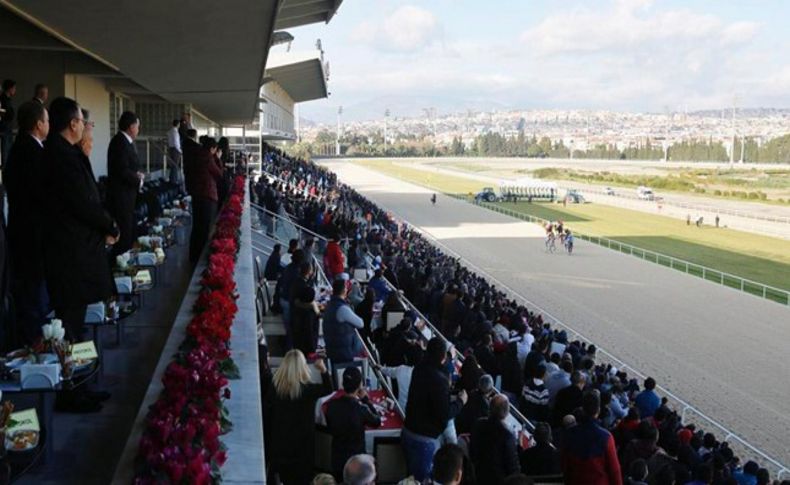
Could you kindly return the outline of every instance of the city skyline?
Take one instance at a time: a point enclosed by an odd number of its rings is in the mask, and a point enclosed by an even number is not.
[[[790,45],[790,37],[782,26],[790,5],[777,0],[759,0],[748,2],[621,0],[593,1],[496,1],[485,5],[469,0],[429,0],[418,2],[395,0],[353,2],[356,8],[341,10],[330,25],[297,29],[292,49],[310,48],[320,36],[330,66],[329,99],[301,105],[300,117],[321,122],[333,120],[338,106],[344,106],[344,117],[349,120],[376,119],[389,107],[394,116],[414,116],[424,107],[436,107],[440,114],[472,109],[599,109],[634,112],[677,112],[727,108],[732,106],[788,108],[786,92],[790,92],[790,65],[782,55]]]

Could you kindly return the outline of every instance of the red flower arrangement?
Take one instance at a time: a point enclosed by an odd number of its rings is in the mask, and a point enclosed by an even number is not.
[[[162,378],[163,390],[156,402],[150,407],[144,432],[139,444],[135,485],[172,484],[189,484],[206,485],[221,481],[220,468],[227,458],[219,436],[232,428],[223,401],[230,398],[228,378],[238,378],[238,370],[230,357],[229,344],[233,320],[237,311],[234,275],[236,257],[238,253],[243,199],[246,183],[243,176],[237,176],[234,180],[229,199],[218,216],[210,248],[208,264],[200,282],[202,290],[193,307],[195,315],[186,328],[186,337],[173,361],[168,365]]]

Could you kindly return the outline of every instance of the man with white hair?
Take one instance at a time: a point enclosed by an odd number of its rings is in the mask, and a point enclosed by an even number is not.
[[[345,485],[371,485],[375,483],[376,473],[375,460],[371,455],[363,454],[359,454],[351,457],[346,463],[343,470],[343,481]]]

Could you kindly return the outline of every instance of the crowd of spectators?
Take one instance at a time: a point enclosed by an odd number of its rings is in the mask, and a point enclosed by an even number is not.
[[[331,171],[266,146],[262,166],[267,175],[252,183],[253,200],[275,214],[288,215],[298,224],[330,240],[323,267],[334,280],[332,298],[323,321],[326,354],[332,364],[346,362],[359,353],[356,329],[377,349],[383,374],[390,377],[406,421],[400,436],[411,480],[439,483],[530,484],[530,477],[560,477],[567,484],[633,483],[670,484],[700,483],[753,485],[770,483],[768,471],[752,461],[741,462],[726,442],[686,422],[656,392],[656,381],[650,377],[641,382],[626,372],[600,360],[595,345],[569,338],[565,331],[551,326],[538,314],[509,298],[503,291],[440,250],[419,233],[338,180]],[[302,345],[296,335],[315,324],[320,311],[311,307],[309,323],[298,315],[317,298],[305,291],[313,262],[304,256],[313,250],[291,241],[291,264],[282,271],[278,264],[267,265],[267,275],[278,277],[277,301],[301,367],[306,355],[315,356],[317,337]],[[346,390],[353,402],[338,404],[335,414],[354,415],[353,432],[330,425],[334,439],[343,444],[332,451],[335,479],[346,479],[346,483],[372,483],[349,479],[345,473],[361,465],[359,435],[374,419],[364,401],[364,390],[354,380]],[[269,438],[276,450],[292,460],[294,454],[280,451],[280,440],[293,441],[295,421],[308,420],[310,402],[296,419],[296,405],[265,408],[265,422],[274,422]],[[288,371],[280,367],[268,394],[275,404],[284,398],[281,381]],[[512,405],[530,422],[523,431],[508,425]],[[348,282],[348,275],[371,265],[374,272],[368,282]],[[305,458],[298,469],[302,478],[284,483],[309,483],[311,462]],[[426,342],[422,315],[441,332]],[[271,463],[281,477],[297,464],[275,460]],[[301,450],[312,450],[312,430],[305,429],[301,437],[307,439]],[[297,379],[305,393],[312,388],[301,370]],[[404,313],[401,321],[386,322],[387,314]],[[327,483],[332,478],[321,475],[312,483]],[[374,308],[380,308],[381,319],[374,325]],[[318,393],[302,398],[315,403]],[[350,459],[342,471],[340,457]]]

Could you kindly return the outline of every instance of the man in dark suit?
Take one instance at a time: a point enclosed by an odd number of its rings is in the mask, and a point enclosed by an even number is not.
[[[108,146],[107,167],[108,174],[106,204],[108,211],[118,224],[120,232],[120,239],[113,249],[113,255],[121,254],[131,249],[135,236],[135,222],[134,213],[136,198],[144,177],[140,170],[140,166],[134,142],[140,131],[140,120],[134,113],[126,111],[122,114],[118,122],[119,131],[113,138]]]
[[[3,170],[3,179],[6,186],[8,198],[8,231],[9,247],[13,263],[13,292],[17,319],[14,339],[16,345],[32,345],[41,333],[41,327],[45,322],[49,309],[44,272],[43,249],[44,219],[44,193],[42,183],[44,142],[49,132],[49,119],[47,111],[40,102],[30,101],[20,106],[18,113],[19,132]]]
[[[82,138],[85,127],[85,120],[78,104],[72,99],[62,97],[54,100],[50,105],[50,133],[44,147],[43,170],[46,193],[44,217],[48,233],[44,240],[44,250],[47,285],[52,306],[66,328],[66,338],[72,341],[81,341],[87,304],[103,300],[111,296],[113,288],[106,246],[117,243],[118,230],[112,218],[104,211],[90,162],[77,145]]]
[[[332,448],[331,457],[333,473],[337,479],[342,478],[343,467],[351,456],[365,453],[365,427],[380,427],[381,419],[369,399],[366,391],[362,384],[362,374],[358,367],[349,367],[343,373],[342,384],[345,395],[328,403],[326,414],[327,423],[332,437]]]
[[[504,422],[509,413],[509,401],[505,395],[499,394],[492,399],[488,418],[479,420],[474,427],[470,443],[470,455],[478,477],[486,477],[487,483],[496,484],[502,484],[505,478],[519,471],[519,459],[517,451],[516,438]]]
[[[0,161],[5,164],[10,152],[13,140],[13,127],[15,119],[15,111],[13,106],[12,99],[16,93],[16,81],[9,79],[5,79],[2,84],[2,93],[0,93]]]

